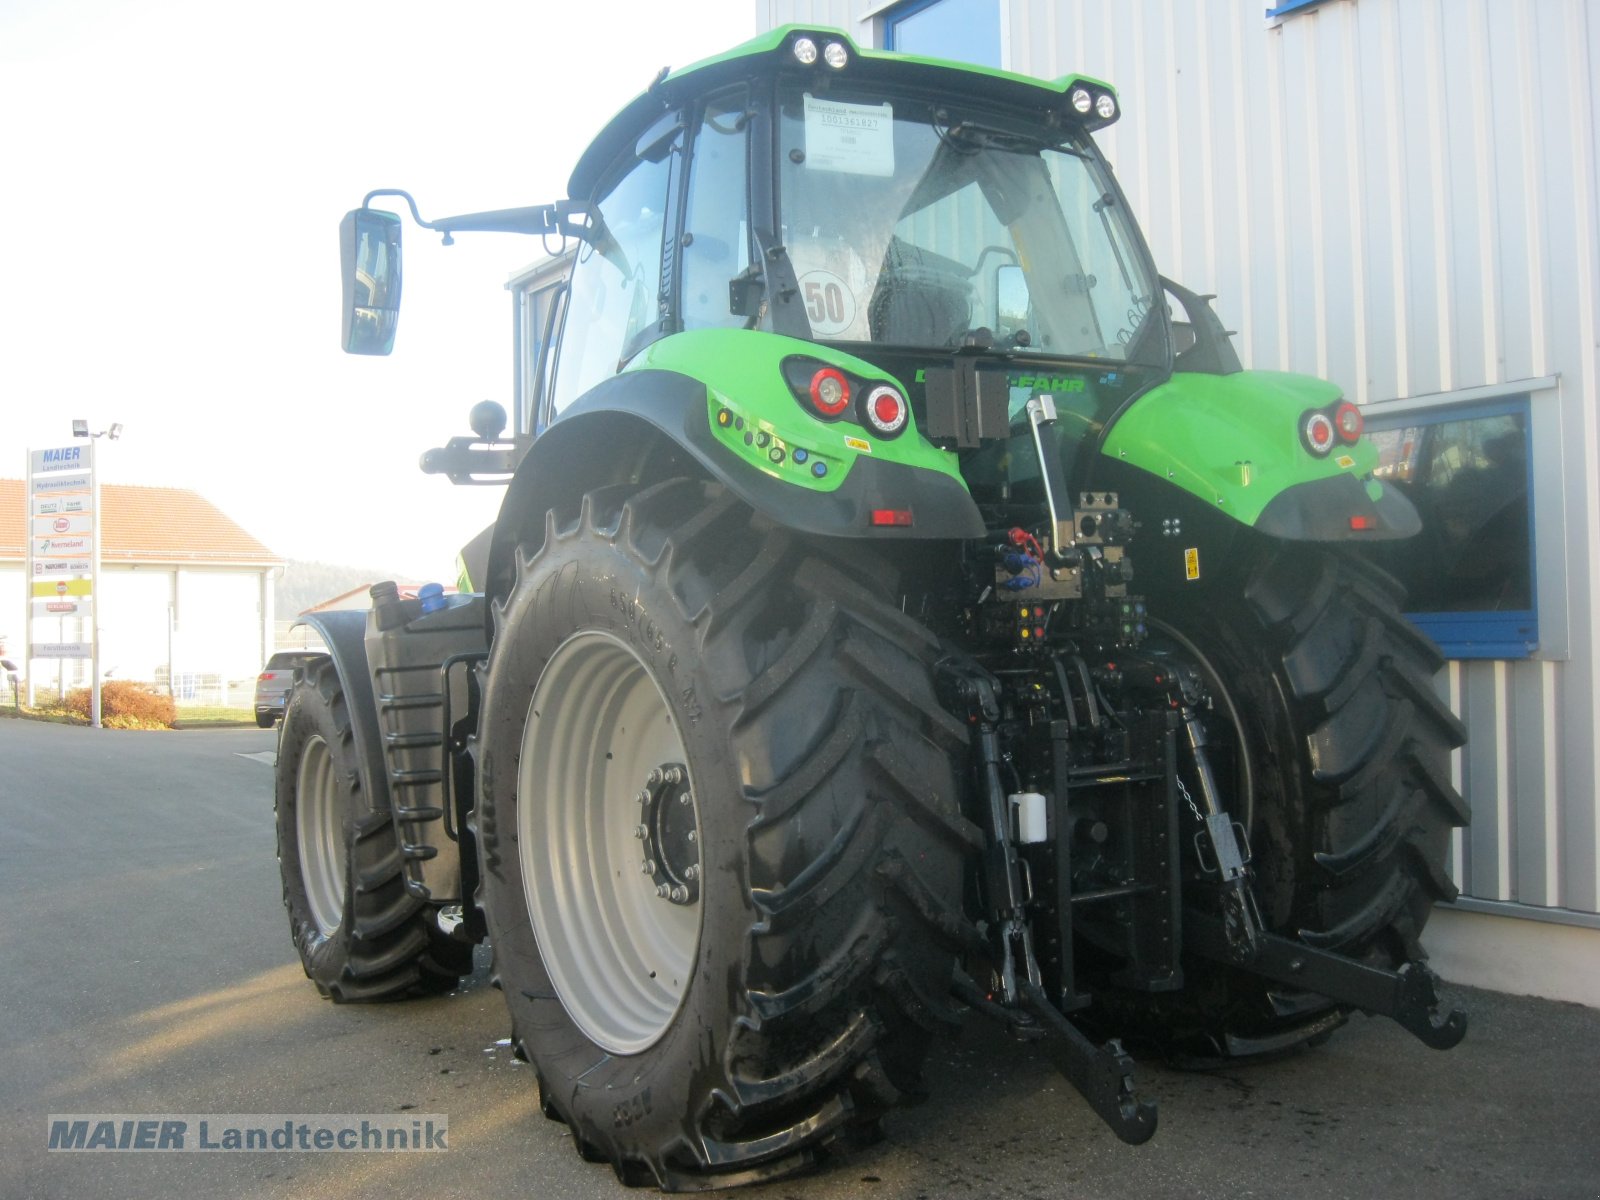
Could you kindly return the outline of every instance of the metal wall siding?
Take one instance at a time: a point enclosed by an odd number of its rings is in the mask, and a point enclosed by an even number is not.
[[[1542,659],[1450,664],[1436,684],[1468,723],[1471,743],[1452,768],[1475,813],[1472,829],[1454,838],[1451,871],[1469,896],[1591,912],[1600,911],[1600,723],[1596,663],[1600,581],[1600,444],[1595,411],[1600,390],[1600,207],[1598,203],[1600,10],[1586,0],[1334,0],[1275,21],[1245,0],[1124,0],[1002,0],[1005,66],[1048,79],[1081,70],[1115,84],[1125,116],[1100,137],[1165,274],[1220,299],[1215,304],[1247,365],[1322,374],[1366,402],[1557,376],[1555,389],[1534,396],[1535,513],[1539,523]],[[772,21],[829,19],[867,41],[882,0],[757,0]]]

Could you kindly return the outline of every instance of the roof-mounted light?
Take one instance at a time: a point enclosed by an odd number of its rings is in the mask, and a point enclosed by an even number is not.
[[[847,49],[841,42],[834,41],[828,43],[823,52],[823,59],[829,67],[835,70],[841,70],[846,66],[849,60],[849,55]]]
[[[1114,97],[1107,93],[1103,93],[1095,100],[1095,113],[1101,120],[1111,121],[1117,114],[1117,106]]]
[[[1082,86],[1073,89],[1070,95],[1070,102],[1074,110],[1081,115],[1088,115],[1094,106],[1094,98],[1088,89]]]
[[[818,49],[814,40],[806,36],[802,36],[795,39],[792,45],[792,50],[795,57],[802,65],[811,65],[815,63],[818,57]]]

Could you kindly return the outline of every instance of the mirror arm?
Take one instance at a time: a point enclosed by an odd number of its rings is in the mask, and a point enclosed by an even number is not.
[[[548,236],[553,234],[585,241],[590,241],[597,225],[587,205],[569,200],[551,204],[467,214],[430,221],[421,217],[414,199],[408,192],[397,189],[377,189],[367,193],[362,206],[368,208],[374,198],[382,196],[400,197],[405,201],[415,222],[421,227],[440,232],[446,245],[453,244],[455,232],[502,232]]]

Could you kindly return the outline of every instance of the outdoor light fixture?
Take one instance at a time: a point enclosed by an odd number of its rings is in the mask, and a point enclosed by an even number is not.
[[[1090,112],[1094,102],[1092,94],[1085,88],[1079,87],[1073,90],[1070,97],[1071,104],[1078,113],[1086,115]]]
[[[122,423],[112,423],[108,429],[99,431],[90,432],[88,420],[74,419],[72,423],[72,435],[76,438],[84,438],[97,439],[106,436],[112,440],[119,440],[124,428]]]
[[[817,46],[811,38],[802,36],[793,43],[792,50],[797,60],[804,65],[810,65],[816,61],[818,54]]]
[[[824,60],[829,67],[836,70],[842,69],[848,63],[848,53],[844,45],[838,42],[829,42],[824,51]]]

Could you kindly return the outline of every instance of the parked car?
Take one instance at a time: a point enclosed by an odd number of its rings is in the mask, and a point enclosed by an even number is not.
[[[286,708],[288,696],[293,686],[296,671],[318,657],[319,651],[303,650],[299,651],[280,651],[271,656],[258,676],[255,689],[255,712],[258,728],[270,728],[283,717]]]

